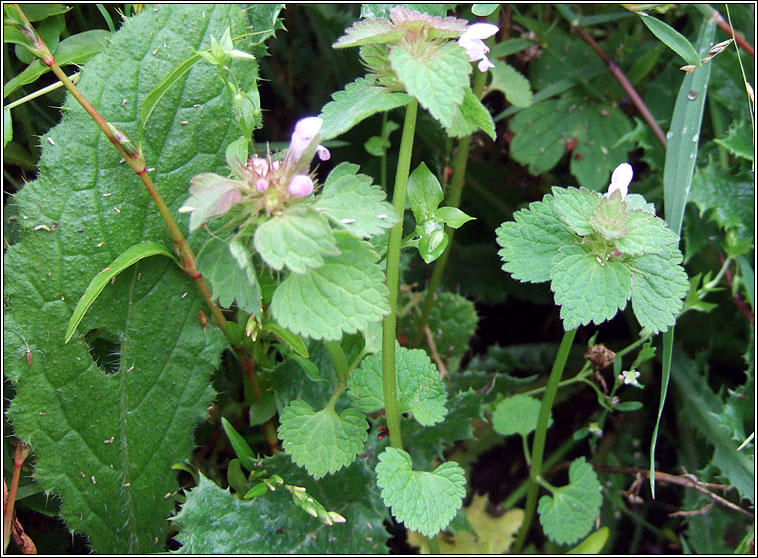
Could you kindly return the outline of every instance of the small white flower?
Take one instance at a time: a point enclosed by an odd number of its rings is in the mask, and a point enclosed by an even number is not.
[[[635,387],[642,388],[642,384],[639,383],[637,379],[640,375],[640,372],[633,370],[623,371],[621,375],[619,376],[619,380],[623,380],[624,385],[631,385]]]
[[[616,167],[612,175],[607,195],[609,197],[617,190],[621,192],[622,201],[625,198],[628,192],[628,188],[633,176],[633,167],[628,163],[622,163]]]
[[[588,428],[588,429],[590,433],[594,435],[598,438],[600,438],[604,435],[602,430],[596,422],[591,422]]]
[[[459,45],[465,49],[471,62],[478,61],[478,70],[483,72],[489,68],[495,67],[486,55],[490,49],[484,44],[483,39],[489,38],[497,32],[498,28],[496,25],[488,23],[475,23],[468,27],[458,40]]]

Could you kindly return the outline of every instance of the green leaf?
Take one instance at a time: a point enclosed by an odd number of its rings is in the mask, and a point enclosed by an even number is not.
[[[510,122],[510,130],[514,134],[509,151],[514,160],[527,165],[531,174],[541,174],[549,171],[566,155],[568,143],[576,138],[569,169],[580,185],[596,191],[604,190],[608,184],[612,172],[620,162],[629,160],[628,153],[633,146],[629,141],[618,142],[619,138],[631,131],[632,127],[630,121],[617,106],[606,105],[575,95],[570,95],[557,100],[551,99],[536,103],[519,111]]]
[[[424,3],[408,3],[401,5],[406,9],[423,14],[444,18],[450,10],[454,10],[457,4],[450,4],[438,3],[434,4]],[[360,18],[374,18],[378,17],[389,18],[395,5],[387,3],[382,3],[378,4],[361,4]]]
[[[6,310],[4,324],[21,333],[35,356],[29,367],[22,339],[6,331],[4,371],[17,390],[7,415],[18,438],[31,445],[36,457],[34,475],[45,492],[61,497],[60,517],[69,529],[87,535],[93,552],[142,554],[160,551],[174,500],[163,496],[179,489],[171,465],[189,458],[196,444],[192,437],[197,422],[207,418],[207,408],[215,395],[209,379],[227,343],[218,328],[201,326],[196,314],[207,308],[193,281],[166,258],[145,258],[120,274],[113,285],[108,284],[79,324],[86,338],[64,345],[64,333],[76,303],[92,278],[131,245],[150,240],[169,247],[173,241],[144,186],[73,98],[66,99],[61,122],[47,134],[55,143],[42,142],[39,177],[13,196],[20,213],[29,218],[21,225],[21,241],[7,248],[4,259]],[[231,24],[234,33],[243,33],[247,24],[237,6],[164,5],[127,19],[105,50],[88,61],[77,86],[108,122],[117,122],[129,135],[137,132],[136,103],[160,81],[160,68],[173,66]],[[228,117],[230,104],[214,71],[199,70],[187,88],[179,87],[169,93],[153,117],[143,145],[147,161],[160,161],[153,176],[170,210],[174,212],[187,197],[187,187],[193,175],[209,170],[222,171],[225,146],[240,134]],[[101,370],[87,349],[99,339],[111,340],[117,369]],[[193,122],[202,126],[201,136],[180,125],[178,111],[191,111]],[[54,221],[59,225],[49,232],[33,228]],[[254,77],[238,76],[246,88]],[[165,41],[173,46],[151,55]]]
[[[608,240],[616,240],[626,235],[626,231],[627,211],[626,204],[621,198],[621,192],[616,192],[613,196],[607,197],[603,196],[597,205],[590,221],[591,226],[604,238]]]
[[[576,546],[568,551],[567,554],[588,554],[595,555],[600,554],[608,538],[610,532],[608,527],[602,527],[588,536],[580,543]]]
[[[385,193],[379,186],[373,185],[370,177],[358,173],[359,166],[348,163],[342,163],[331,171],[325,183],[321,194],[314,203],[317,210],[322,213],[339,227],[349,231],[358,236],[365,238],[370,238],[395,225],[399,220],[391,204],[385,201]]]
[[[29,20],[31,22],[36,22],[41,21],[51,16],[65,13],[72,9],[72,7],[61,4],[52,3],[52,4],[37,3],[35,4],[23,4],[22,7],[24,14]]]
[[[445,206],[437,209],[434,213],[434,217],[448,226],[454,229],[457,229],[464,224],[474,219],[456,207],[449,206]]]
[[[666,23],[644,13],[640,13],[641,20],[657,38],[682,58],[688,65],[702,66],[700,57],[690,42],[681,34]]]
[[[465,50],[456,43],[446,43],[441,45],[433,45],[424,52],[418,53],[412,52],[400,45],[391,49],[389,55],[390,62],[400,81],[405,85],[407,93],[418,100],[421,105],[446,128],[452,127],[459,105],[463,102],[466,89],[469,85],[469,75],[471,71],[471,65]]]
[[[473,419],[483,419],[481,397],[474,391],[470,389],[453,395],[447,402],[448,412],[443,421],[432,426],[422,426],[418,422],[408,419],[402,419],[402,432],[405,445],[413,448],[414,459],[418,467],[425,469],[431,469],[435,460],[442,460],[444,450],[452,445],[455,441],[473,439],[474,435],[472,424]]]
[[[67,37],[59,43],[55,53],[56,61],[60,67],[73,64],[80,65],[96,54],[104,49],[110,39],[111,34],[104,30],[90,30]],[[3,87],[3,97],[6,97],[24,85],[34,82],[41,76],[50,71],[50,68],[36,58],[19,74],[10,79]]]
[[[217,300],[222,307],[230,308],[235,301],[237,306],[249,313],[257,316],[261,316],[261,290],[249,251],[236,238],[226,241],[211,235],[204,243],[197,256],[196,267],[212,285],[213,300]]]
[[[556,304],[561,306],[560,314],[567,331],[591,322],[599,324],[614,317],[618,310],[623,310],[631,294],[632,284],[629,270],[624,264],[613,260],[598,262],[596,257],[578,246],[564,246],[558,252],[551,273],[551,290],[553,290]]]
[[[501,91],[512,105],[523,108],[530,106],[533,100],[532,93],[529,82],[523,75],[514,68],[508,64],[497,59],[494,63],[495,67],[491,69],[492,77],[492,81],[488,87],[488,91],[495,90]]]
[[[552,540],[560,544],[572,544],[586,535],[591,529],[599,513],[602,501],[601,486],[591,464],[587,463],[584,457],[580,457],[572,462],[569,471],[569,484],[554,490],[552,494],[541,497],[538,504],[538,511],[544,532]]]
[[[77,327],[90,307],[109,282],[120,273],[140,260],[151,256],[160,255],[168,257],[179,265],[175,255],[162,245],[154,242],[142,242],[128,248],[107,267],[97,274],[91,281],[78,303],[72,315],[65,333],[65,342],[68,343]]]
[[[473,134],[480,129],[487,133],[494,141],[496,138],[495,126],[491,115],[487,109],[473,93],[469,87],[465,92],[464,99],[457,111],[452,125],[446,128],[446,130],[449,136],[462,137]]]
[[[685,208],[689,194],[697,155],[704,108],[712,64],[706,64],[694,72],[685,74],[677,96],[669,130],[667,134],[668,142],[666,153],[663,181],[664,185],[664,197],[665,219],[670,229],[676,234],[680,234]],[[715,35],[716,21],[709,19],[701,25],[698,37],[698,47],[703,54],[707,52]]]
[[[433,337],[438,355],[444,360],[460,358],[468,348],[470,339],[475,333],[478,321],[478,316],[474,303],[461,295],[455,293],[443,291],[435,294],[431,309],[428,316],[427,325]],[[407,334],[410,339],[417,334],[420,311],[410,313],[399,319],[398,329]],[[428,349],[426,336],[423,336],[420,347]],[[423,300],[427,294],[424,290],[421,294]]]
[[[322,267],[309,270],[303,274],[292,274],[283,281],[273,295],[271,310],[278,323],[293,332],[314,339],[339,340],[343,332],[352,333],[366,328],[369,323],[377,321],[389,312],[384,274],[377,263],[378,257],[369,244],[344,231],[335,231],[334,236],[340,255],[325,257]]]
[[[554,207],[554,197],[548,194],[540,201],[531,203],[528,208],[514,213],[514,221],[505,222],[496,230],[497,242],[502,248],[498,253],[503,262],[502,270],[512,274],[514,278],[520,281],[537,283],[550,280],[552,262],[562,246],[570,245],[576,242],[576,238],[566,227]]]
[[[715,162],[710,162],[705,168],[696,170],[692,181],[692,189],[690,193],[690,200],[698,207],[701,218],[707,211],[712,211],[712,219],[721,227],[725,229],[743,227],[750,230],[754,229],[755,211],[754,197],[755,193],[754,179],[747,173],[741,173],[737,175],[723,172]]]
[[[682,256],[679,250],[668,247],[656,254],[647,254],[636,257],[629,262],[629,267],[633,273],[631,288],[633,310],[641,326],[650,329],[653,333],[663,331],[674,325],[678,312],[682,309],[683,300],[689,289],[689,281],[686,273],[680,264]]]
[[[455,516],[465,494],[465,482],[464,471],[457,463],[449,461],[442,464],[431,472],[414,472],[410,455],[401,449],[388,447],[379,456],[379,462],[376,467],[377,483],[382,490],[382,497],[396,519],[404,523],[407,528],[419,532],[428,537],[432,537],[447,526]]]
[[[337,40],[332,46],[334,48],[340,48],[353,47],[370,44],[377,44],[394,42],[405,35],[405,30],[394,25],[389,20],[382,18],[372,18],[359,20],[346,30],[344,35]]]
[[[504,436],[515,434],[526,436],[536,428],[541,402],[533,397],[519,394],[502,400],[496,406],[492,415],[492,423],[495,431]],[[548,427],[553,423],[552,416],[551,416],[548,423]]]
[[[254,237],[254,247],[268,265],[277,270],[281,270],[285,266],[297,274],[303,274],[311,268],[317,268],[323,265],[326,257],[339,255],[339,251],[328,223],[320,213],[310,206],[299,204],[286,209],[279,215],[274,215],[256,229]]]
[[[377,113],[386,111],[406,105],[412,99],[403,92],[392,92],[375,84],[375,79],[369,76],[359,78],[345,86],[345,90],[334,93],[331,101],[324,106],[320,116],[323,120],[321,131],[322,140],[332,139],[347,131],[363,120]]]
[[[348,408],[338,414],[332,405],[316,412],[306,401],[291,401],[281,414],[278,435],[283,441],[284,450],[290,455],[295,463],[306,468],[315,480],[335,472],[351,464],[362,449],[368,435],[367,431],[368,427],[365,416],[357,410]]]
[[[695,371],[695,364],[679,351],[673,351],[672,377],[678,393],[683,400],[679,407],[679,415],[714,447],[712,462],[721,472],[730,485],[736,487],[741,498],[754,502],[755,470],[754,461],[744,450],[739,453],[736,449],[740,444],[733,439],[732,432],[721,423],[718,418],[724,411],[724,402],[709,387],[706,373]]]
[[[722,146],[738,157],[746,159],[750,161],[754,161],[754,148],[753,135],[749,123],[746,119],[736,121],[729,129],[727,137],[713,139],[717,144]]]
[[[270,490],[250,501],[239,500],[201,475],[199,485],[187,493],[187,501],[173,520],[180,529],[176,538],[182,545],[178,552],[185,554],[335,554],[345,553],[355,555],[387,553],[386,542],[389,536],[382,524],[385,515],[373,473],[362,460],[358,460],[349,467],[315,482],[305,471],[294,465],[286,454],[281,453],[262,461],[262,468],[281,476],[287,484],[302,487],[326,509],[335,511],[349,520],[344,523],[335,523],[329,526],[300,509],[288,490],[281,488]]]
[[[586,236],[592,233],[594,229],[591,222],[595,215],[595,211],[599,202],[602,198],[600,194],[590,191],[585,188],[567,188],[553,187],[552,194],[555,199],[554,208],[572,231],[581,236]]]
[[[443,200],[444,197],[440,183],[423,161],[411,174],[408,179],[407,192],[408,200],[417,223],[421,224],[428,219],[432,218],[436,209]]]
[[[652,253],[661,251],[665,245],[675,245],[679,239],[666,225],[664,221],[644,211],[638,210],[630,210],[626,222],[626,235],[615,242],[615,246],[621,253],[631,255],[639,255],[645,253]]]
[[[425,351],[418,349],[407,349],[398,345],[396,349],[396,365],[398,405],[401,413],[410,412],[419,424],[426,426],[441,422],[446,414],[446,389],[439,377],[439,372]],[[354,407],[366,413],[374,412],[385,407],[382,384],[382,352],[363,358],[359,368],[355,370],[348,383],[349,391],[354,403]]]
[[[481,3],[479,4],[473,4],[471,8],[474,15],[484,17],[488,16],[498,9],[501,5],[497,3]]]
[[[309,353],[307,347],[301,337],[296,335],[275,323],[270,321],[264,323],[262,328],[263,330],[272,332],[304,359],[308,359]]]
[[[252,450],[244,438],[238,433],[225,417],[221,417],[222,426],[232,446],[239,461],[248,471],[252,471],[256,457]]]

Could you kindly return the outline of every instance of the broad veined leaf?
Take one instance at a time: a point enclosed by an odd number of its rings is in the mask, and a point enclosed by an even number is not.
[[[379,186],[372,185],[370,177],[358,173],[359,166],[348,163],[342,163],[333,169],[327,178],[321,194],[314,203],[316,209],[324,214],[338,226],[364,238],[370,238],[393,226],[399,219],[391,204],[385,201],[385,193]]]
[[[464,100],[465,91],[469,84],[469,75],[471,71],[471,65],[465,50],[456,43],[446,43],[421,54],[412,52],[401,45],[396,46],[390,50],[389,57],[392,67],[405,87],[408,94],[416,98],[425,109],[446,128],[452,126],[458,107]]]
[[[552,194],[555,200],[554,207],[560,217],[569,227],[573,232],[581,236],[586,236],[593,232],[593,228],[590,222],[594,215],[595,210],[601,198],[600,194],[591,191],[584,188],[570,188],[552,187]]]
[[[394,517],[405,524],[407,528],[420,532],[428,537],[432,537],[447,526],[454,517],[461,506],[465,490],[465,478],[463,469],[455,462],[449,461],[441,464],[432,472],[413,471],[410,455],[404,450],[388,447],[379,456],[379,462],[376,467],[377,483],[382,490],[382,498],[391,509]]]
[[[512,105],[523,108],[530,106],[532,103],[532,92],[528,80],[519,72],[514,68],[508,64],[499,60],[494,61],[495,67],[491,70],[492,76],[492,81],[488,87],[488,91],[493,90],[497,90],[501,91]]]
[[[580,325],[592,322],[599,324],[614,317],[618,310],[624,310],[631,294],[631,274],[627,266],[615,260],[603,261],[589,253],[579,246],[564,246],[558,252],[551,271],[551,290],[553,290],[556,304],[561,306],[560,314],[567,331]]]
[[[213,297],[222,307],[230,308],[235,301],[238,307],[259,317],[261,313],[261,290],[249,251],[237,240],[224,241],[214,236],[208,238],[198,253],[196,267],[211,284]]]
[[[598,191],[606,188],[611,173],[620,162],[628,160],[627,152],[632,148],[630,141],[618,143],[618,139],[633,129],[628,119],[618,107],[606,106],[596,101],[573,95],[556,100],[542,101],[520,111],[510,122],[510,129],[514,136],[510,146],[510,153],[515,160],[529,166],[530,173],[537,174],[546,172],[553,168],[566,153],[569,143],[575,143],[571,156],[570,170],[580,185]]]
[[[549,280],[553,260],[562,246],[574,244],[577,238],[569,231],[554,207],[555,199],[549,193],[540,201],[531,203],[527,208],[514,213],[514,221],[505,222],[496,230],[497,242],[502,248],[498,253],[503,262],[502,269],[512,274],[516,280],[531,282],[543,282]]]
[[[411,97],[401,92],[392,92],[380,86],[376,85],[373,76],[359,78],[347,85],[343,91],[336,92],[332,96],[333,100],[325,105],[320,116],[324,120],[321,131],[322,140],[333,138],[347,131],[360,122],[374,114],[403,106],[411,101]]]
[[[27,185],[13,198],[25,220],[20,243],[10,246],[5,257],[6,320],[19,335],[5,335],[5,371],[18,390],[8,412],[16,436],[31,445],[37,458],[34,475],[43,489],[61,496],[60,515],[70,529],[87,535],[94,551],[105,553],[146,553],[160,551],[174,500],[163,497],[179,488],[170,465],[188,458],[194,445],[193,431],[214,395],[209,378],[226,343],[217,328],[201,326],[196,314],[207,309],[193,281],[166,258],[148,258],[133,265],[108,284],[79,324],[85,335],[81,341],[64,344],[64,333],[75,304],[93,277],[129,246],[148,240],[171,246],[172,239],[138,176],[119,162],[120,155],[73,99],[67,99],[62,122],[48,134],[56,144],[43,142],[39,179]],[[241,35],[248,24],[239,6],[163,5],[126,20],[105,50],[88,62],[78,86],[106,119],[133,135],[137,128],[136,112],[140,100],[175,66],[229,26]],[[150,172],[168,206],[174,213],[186,198],[191,178],[202,171],[223,172],[225,146],[240,133],[229,118],[230,102],[212,67],[196,66],[164,96],[148,124],[143,145]],[[110,340],[119,359],[115,368],[101,370],[89,352],[98,338]],[[34,353],[33,365],[17,355],[26,342]],[[252,87],[255,75],[242,78],[243,86]],[[33,230],[42,223],[51,230]]]
[[[368,425],[365,416],[355,409],[348,408],[339,413],[330,405],[319,411],[315,411],[306,401],[291,401],[281,414],[278,435],[282,439],[285,451],[292,456],[293,461],[306,469],[317,480],[327,474],[335,472],[351,464],[362,449],[367,436]]]
[[[587,463],[584,457],[580,457],[572,462],[569,469],[569,484],[554,490],[551,495],[546,495],[541,497],[538,504],[538,511],[545,534],[552,540],[560,544],[571,544],[583,537],[590,531],[598,515],[602,501],[601,486],[591,464]]]
[[[449,136],[460,137],[470,135],[480,130],[484,131],[491,139],[495,140],[496,136],[493,118],[487,109],[477,97],[473,93],[470,88],[466,88],[463,102],[459,105],[452,124],[445,129]]]
[[[303,274],[310,268],[318,268],[323,264],[325,257],[340,254],[327,220],[311,207],[299,204],[286,209],[281,214],[272,217],[256,229],[254,240],[255,249],[267,264],[276,270],[280,270],[286,267],[298,274]]]
[[[439,373],[426,352],[420,349],[408,349],[398,345],[396,355],[398,405],[401,412],[413,412],[414,419],[422,425],[427,426],[441,422],[447,413],[445,387],[439,377]],[[359,368],[355,370],[348,383],[355,408],[367,413],[374,412],[384,407],[382,380],[382,363],[381,352],[364,358]]]
[[[518,394],[502,400],[496,405],[492,415],[492,421],[494,430],[504,436],[515,434],[526,436],[536,428],[541,402],[533,397],[521,394]],[[548,426],[552,424],[552,415],[549,419]]]
[[[421,223],[432,217],[435,211],[443,200],[444,196],[440,183],[423,161],[410,175],[408,181],[408,201],[410,205],[417,223]]]
[[[372,322],[379,320],[389,312],[384,274],[377,263],[378,257],[370,245],[345,231],[335,231],[334,236],[339,252],[337,256],[326,256],[322,265],[303,274],[291,273],[277,288],[272,299],[271,310],[278,323],[292,332],[316,339],[339,340],[344,332],[351,333],[364,329]]]
[[[185,554],[340,554],[344,553],[357,555],[387,553],[386,542],[389,536],[383,526],[386,513],[374,480],[374,475],[363,460],[358,460],[348,467],[315,482],[303,469],[293,464],[288,455],[281,453],[263,460],[261,468],[272,474],[277,474],[289,485],[302,487],[329,511],[334,511],[346,518],[346,522],[327,525],[303,511],[293,500],[293,496],[284,488],[266,492],[250,501],[239,500],[200,474],[200,484],[188,493],[187,500],[174,520],[180,529],[176,539],[183,545],[179,552]]]

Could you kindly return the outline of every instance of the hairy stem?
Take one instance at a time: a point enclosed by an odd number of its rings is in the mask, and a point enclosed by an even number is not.
[[[393,206],[400,218],[399,222],[390,230],[386,260],[386,282],[389,293],[388,298],[390,313],[384,318],[382,326],[382,356],[383,390],[387,424],[390,434],[390,445],[402,449],[402,438],[400,428],[400,416],[397,399],[396,370],[395,366],[396,308],[398,295],[400,250],[402,237],[403,218],[414,137],[415,133],[418,102],[414,100],[407,105],[400,148],[393,195]]]
[[[570,349],[576,332],[576,328],[565,332],[553,365],[542,401],[532,448],[532,458],[530,474],[530,481],[527,491],[526,509],[523,523],[514,547],[514,553],[519,553],[523,546],[536,510],[536,504],[545,446],[547,426],[551,410]]]

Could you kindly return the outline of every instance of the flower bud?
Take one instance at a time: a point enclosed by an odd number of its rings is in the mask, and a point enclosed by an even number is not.
[[[317,117],[308,117],[298,121],[293,132],[290,145],[285,158],[285,166],[292,170],[293,172],[298,173],[307,168],[316,150],[323,120]]]
[[[256,188],[258,192],[263,192],[267,190],[269,186],[269,182],[265,179],[263,178],[259,178],[256,184]]]
[[[321,145],[318,145],[316,149],[317,155],[321,161],[328,161],[330,158],[330,153],[328,149]]]
[[[611,182],[608,189],[608,198],[617,190],[620,191],[622,200],[627,196],[628,188],[633,176],[633,169],[629,163],[621,163],[614,171],[611,178]]]
[[[294,175],[288,185],[288,191],[291,195],[298,196],[305,196],[309,194],[313,191],[313,183],[310,177],[306,175]]]

